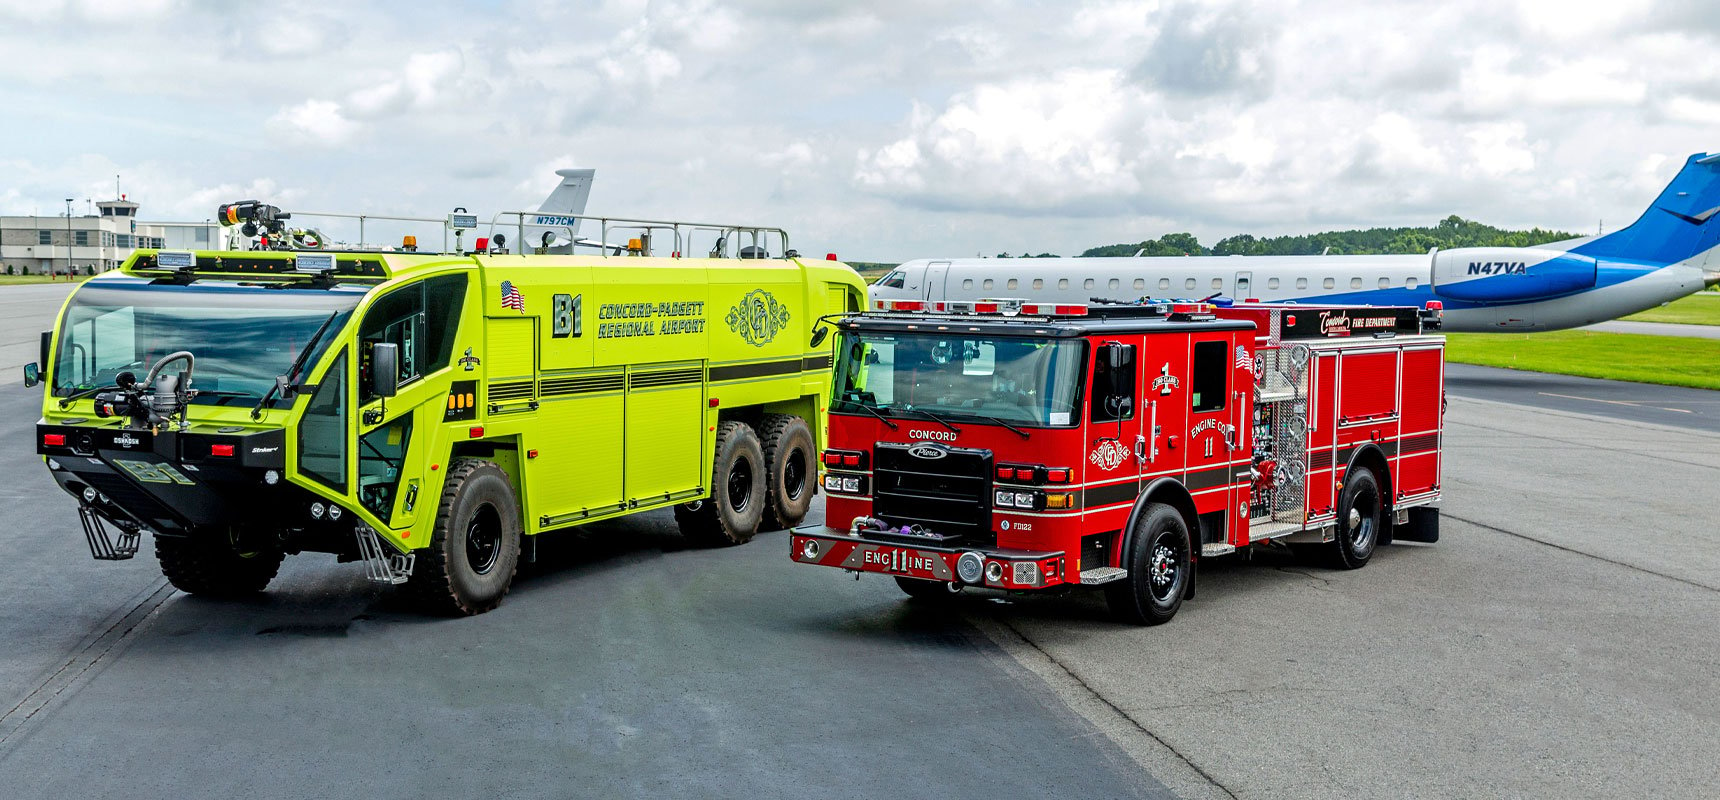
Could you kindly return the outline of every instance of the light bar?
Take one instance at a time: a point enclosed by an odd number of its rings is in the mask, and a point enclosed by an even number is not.
[[[874,304],[875,310],[886,311],[909,312],[922,312],[928,309],[923,301],[901,300],[877,300]]]
[[[1088,306],[1083,304],[1024,304],[1021,309],[1021,313],[1033,316],[1086,316],[1089,311]]]
[[[175,272],[194,269],[196,265],[196,253],[189,251],[161,251],[156,254],[156,266],[161,269]]]
[[[299,254],[294,258],[294,272],[313,274],[324,274],[333,273],[336,268],[336,260],[334,254]]]

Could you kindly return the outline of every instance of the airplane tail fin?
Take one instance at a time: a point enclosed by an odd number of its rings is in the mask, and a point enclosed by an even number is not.
[[[1573,248],[1572,252],[1598,258],[1662,264],[1683,262],[1720,246],[1720,196],[1720,154],[1699,153],[1689,156],[1683,167],[1640,218],[1626,228],[1595,238]]]
[[[539,207],[537,214],[528,216],[526,223],[526,240],[520,243],[523,252],[538,250],[546,252],[569,252],[577,239],[581,220],[576,217],[584,213],[595,176],[595,169],[560,169],[555,171],[561,181]]]

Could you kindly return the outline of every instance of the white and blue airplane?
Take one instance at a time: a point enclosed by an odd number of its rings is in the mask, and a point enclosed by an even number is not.
[[[1095,298],[1130,300],[1138,298],[1201,298],[1217,295],[1268,302],[1312,302],[1361,305],[1426,306],[1430,301],[1443,304],[1445,330],[1477,332],[1545,331],[1589,325],[1658,306],[1720,282],[1720,223],[1709,224],[1720,210],[1720,155],[1694,154],[1654,202],[1633,225],[1611,233],[1524,248],[1466,248],[1432,251],[1424,255],[1267,256],[1001,259],[921,259],[902,264],[871,285],[871,299],[968,300],[1009,297],[1044,302],[1085,303]]]

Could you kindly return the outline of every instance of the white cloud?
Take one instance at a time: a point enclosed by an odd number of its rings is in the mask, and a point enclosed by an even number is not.
[[[360,125],[345,117],[340,105],[332,101],[311,99],[293,106],[283,108],[269,120],[269,126],[291,142],[330,147],[347,143],[358,131]]]
[[[329,209],[432,213],[458,205],[487,212],[541,201],[560,166],[596,166],[592,211],[783,225],[806,248],[867,260],[1008,250],[1075,252],[1092,245],[1190,229],[1209,242],[1234,233],[1304,232],[1332,226],[1426,224],[1453,213],[1497,224],[1583,228],[1636,216],[1690,152],[1713,149],[1720,118],[1720,28],[1698,4],[1524,0],[1205,2],[1110,0],[1060,5],[998,0],[878,0],[864,4],[786,0],[611,0],[577,5],[538,0],[493,4],[480,13],[452,0],[366,4],[307,0],[286,16],[211,15],[205,1],[149,0],[114,13],[95,0],[0,0],[0,154],[0,212],[56,207],[67,195],[103,197],[117,171],[149,215],[204,218],[228,191]]]

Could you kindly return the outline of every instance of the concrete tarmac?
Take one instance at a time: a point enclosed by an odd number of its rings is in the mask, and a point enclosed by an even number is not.
[[[797,567],[788,560],[786,533],[766,533],[744,547],[687,550],[668,513],[657,512],[544,541],[541,563],[527,568],[500,610],[469,619],[426,618],[401,605],[398,591],[367,584],[358,565],[315,554],[289,558],[268,592],[252,601],[225,602],[189,597],[165,588],[148,546],[131,562],[93,563],[83,543],[72,499],[54,486],[30,446],[36,394],[14,385],[0,388],[0,407],[18,410],[0,432],[5,497],[18,519],[0,542],[0,797],[11,799],[76,797],[842,797],[915,796],[933,786],[944,797],[1044,796],[1076,789],[1090,796],[1168,798],[1175,795],[955,613],[906,604],[894,583],[841,580],[841,573]]]
[[[1584,327],[1583,330],[1591,330],[1601,332],[1713,339],[1720,339],[1720,326],[1692,324],[1662,323],[1622,320],[1614,320]]]
[[[1708,501],[1720,479],[1720,436],[1455,398],[1449,412],[1441,542],[1385,547],[1364,570],[1343,572],[1309,566],[1288,555],[1265,553],[1248,562],[1210,560],[1196,598],[1164,629],[1126,629],[1110,624],[1095,599],[1023,600],[972,609],[1013,632],[1144,731],[1149,731],[1236,797],[1713,797],[1720,740],[1720,695],[1714,691],[1713,665],[1720,659],[1720,539]]]

